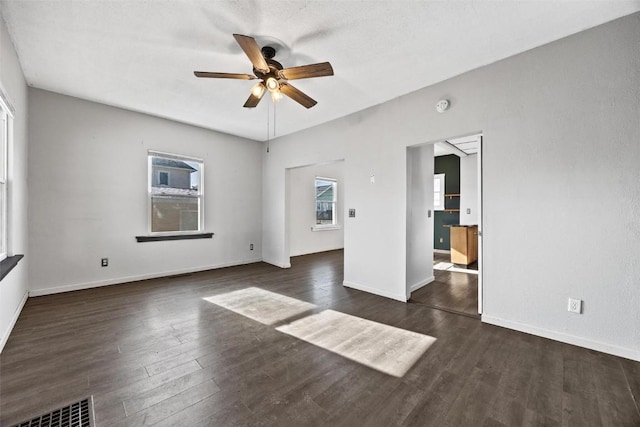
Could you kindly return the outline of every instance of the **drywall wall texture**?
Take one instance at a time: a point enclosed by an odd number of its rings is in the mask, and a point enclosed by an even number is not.
[[[640,360],[640,257],[640,168],[640,49],[640,14],[634,14],[487,66],[324,125],[277,139],[264,159],[263,257],[276,265],[288,262],[285,234],[284,191],[285,168],[345,158],[346,208],[357,208],[357,217],[345,219],[345,284],[391,298],[404,299],[406,284],[406,146],[483,132],[484,321],[553,338]],[[584,299],[584,312],[580,316],[567,312],[567,297]],[[441,115],[434,110],[437,100],[449,98],[452,107]],[[601,219],[610,217],[611,209],[615,209],[617,219],[604,224]]]
[[[416,147],[408,147],[407,152],[407,183],[406,222],[407,226],[406,235],[406,280],[407,290],[406,297],[409,298],[411,293],[434,280],[433,267],[433,245],[434,223],[433,209],[434,205],[433,181],[434,169],[434,149],[433,144],[427,144]]]
[[[474,154],[460,158],[460,224],[471,225],[477,225],[479,208],[478,201],[479,184],[478,173],[478,155]]]
[[[250,262],[261,260],[261,144],[256,142],[170,121],[36,89],[29,89],[29,127],[30,139],[29,162],[30,244],[33,249],[30,268],[31,295],[118,282],[141,278]],[[147,150],[154,150],[204,159],[204,211],[205,231],[215,233],[212,239],[169,241],[137,243],[135,237],[148,233]],[[109,257],[109,266],[104,268],[99,265],[102,257]]]
[[[8,147],[9,152],[8,163],[8,222],[9,254],[22,254],[26,255],[18,264],[0,283],[0,352],[6,342],[26,297],[28,289],[28,264],[31,258],[28,252],[27,217],[27,117],[28,106],[27,87],[14,47],[6,29],[5,21],[0,16],[0,81],[4,91],[15,109],[15,113],[13,121],[13,141]]]
[[[344,194],[345,190],[343,177],[344,161],[337,161],[321,164],[308,166],[289,170],[288,191],[288,220],[290,248],[290,255],[294,256],[344,248],[344,233],[342,227],[344,223]],[[316,221],[315,202],[315,177],[331,178],[337,180],[337,224],[340,228],[315,231],[311,230]]]

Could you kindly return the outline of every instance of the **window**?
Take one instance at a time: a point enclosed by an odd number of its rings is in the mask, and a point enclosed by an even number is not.
[[[435,174],[434,177],[434,210],[444,210],[445,208],[444,198],[445,184],[445,174]]]
[[[323,226],[337,225],[337,181],[334,179],[316,177],[315,181],[316,219],[316,225]]]
[[[12,117],[3,96],[0,100],[0,118],[1,122],[0,127],[1,136],[0,137],[0,261],[4,260],[8,255],[8,226],[7,222],[8,212],[7,176],[8,158],[8,149],[10,134],[10,129]]]
[[[159,185],[169,186],[169,173],[160,171],[159,174]]]
[[[149,178],[150,233],[188,233],[199,232],[203,230],[202,197],[203,163],[201,159],[150,151],[148,156]]]

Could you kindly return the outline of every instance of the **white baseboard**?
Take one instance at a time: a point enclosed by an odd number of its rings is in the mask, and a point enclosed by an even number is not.
[[[187,269],[178,270],[122,277],[100,281],[82,283],[42,289],[32,290],[28,293],[29,297],[33,297],[66,292],[93,288],[150,279],[197,272],[233,266],[249,264],[263,261],[259,258],[246,260],[224,263]]]
[[[446,254],[450,254],[451,252],[450,250],[434,249],[434,253]]]
[[[344,245],[342,245],[335,247],[331,247],[318,250],[314,250],[309,252],[297,253],[292,253],[291,252],[290,257],[294,257],[306,255],[322,253],[327,252],[340,250],[344,249]]]
[[[494,317],[482,314],[481,318],[482,322],[546,338],[565,343],[582,347],[625,358],[640,362],[640,350],[629,348],[621,347],[583,338],[555,331],[545,329],[504,319]]]
[[[274,261],[266,260],[268,259],[263,259],[262,261],[269,264],[282,268],[291,268],[291,264],[290,262],[284,263]]]
[[[16,310],[0,342],[0,353],[1,353],[14,327],[25,304],[29,295],[28,291],[24,293],[23,297]]]
[[[411,293],[421,288],[434,281],[435,277],[434,276],[430,276],[430,277],[426,279],[412,285],[409,288],[410,293]]]
[[[362,291],[388,298],[406,303],[407,299],[406,295],[402,294],[397,294],[381,290],[364,285],[348,281],[343,281],[343,286]]]

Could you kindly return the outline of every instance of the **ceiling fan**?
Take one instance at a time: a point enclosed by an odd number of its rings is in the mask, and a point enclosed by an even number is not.
[[[285,68],[278,62],[274,60],[276,50],[270,46],[259,47],[255,39],[249,36],[234,34],[234,37],[253,65],[254,75],[248,74],[224,73],[214,72],[194,71],[195,77],[212,78],[221,78],[250,80],[257,79],[262,80],[251,88],[251,94],[243,106],[247,108],[255,108],[267,90],[271,96],[274,100],[279,100],[283,94],[309,109],[318,102],[290,84],[289,80],[301,79],[334,75],[331,63],[326,62],[289,68]]]

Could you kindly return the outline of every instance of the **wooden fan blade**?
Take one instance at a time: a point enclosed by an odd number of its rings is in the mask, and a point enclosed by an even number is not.
[[[257,79],[257,77],[252,75],[247,74],[225,73],[212,72],[194,71],[194,75],[197,77],[206,78],[218,78],[239,79],[248,80]]]
[[[280,85],[280,91],[284,94],[300,104],[306,108],[310,108],[317,104],[317,101],[311,98],[307,95],[293,86],[289,84],[284,84],[284,83]]]
[[[264,73],[268,73],[270,71],[269,67],[262,54],[261,50],[258,45],[254,38],[238,34],[232,34],[238,43],[252,63],[254,68]]]
[[[302,79],[306,78],[310,78],[334,75],[333,68],[329,62],[325,62],[321,63],[313,64],[284,69],[280,71],[281,76],[288,80]]]
[[[266,93],[266,87],[265,89],[263,85],[261,90],[258,95],[259,96],[255,95],[253,88],[249,97],[243,106],[243,107],[248,108],[255,108],[258,104],[264,95],[265,91]],[[259,83],[255,86],[261,85],[261,83]]]

